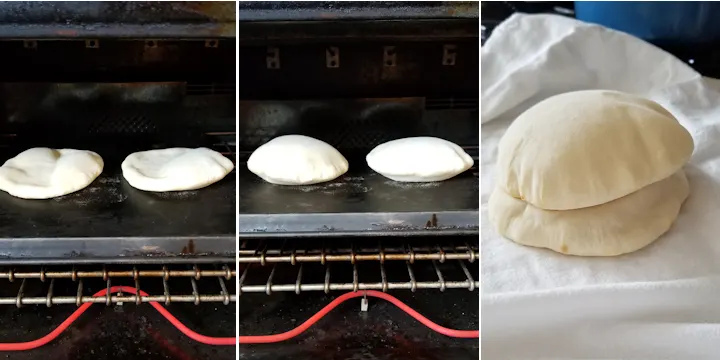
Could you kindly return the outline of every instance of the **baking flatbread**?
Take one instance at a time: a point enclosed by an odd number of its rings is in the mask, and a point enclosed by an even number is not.
[[[369,167],[376,172],[395,181],[402,182],[430,182],[447,180],[471,168],[475,161],[459,146],[443,139],[432,137],[410,137],[387,142],[377,146],[365,157]]]
[[[123,176],[132,187],[142,190],[157,192],[194,190],[206,187],[222,179],[234,169],[234,163],[221,154],[208,148],[169,148],[165,149],[143,151],[130,154],[121,165]]]
[[[102,158],[96,153],[92,151],[69,149],[33,148],[21,153],[5,162],[0,169],[0,190],[4,191],[15,197],[26,199],[47,199],[73,193],[86,187],[94,181],[103,170],[104,163]]]
[[[281,185],[307,185],[325,182],[335,179],[347,172],[349,166],[345,157],[332,146],[320,140],[301,135],[285,135],[273,139],[262,145],[252,153],[247,162],[247,168],[253,173],[269,183]]]

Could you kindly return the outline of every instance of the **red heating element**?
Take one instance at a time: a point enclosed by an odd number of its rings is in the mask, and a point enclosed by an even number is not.
[[[153,307],[175,327],[181,332],[190,338],[198,342],[209,345],[222,345],[226,346],[239,344],[253,344],[282,342],[300,335],[335,308],[344,302],[350,299],[367,296],[383,299],[393,304],[427,327],[436,332],[450,337],[461,338],[479,338],[479,330],[457,330],[445,328],[431,321],[396,298],[383,292],[370,290],[359,292],[352,292],[341,295],[299,326],[282,334],[232,337],[211,337],[200,334],[190,329],[173,316],[170,312],[157,302],[149,302]],[[82,305],[50,333],[38,339],[26,342],[10,343],[0,343],[0,351],[20,351],[38,348],[54,340],[88,309],[93,303],[86,303]],[[109,292],[125,292],[137,295],[136,289],[132,287],[122,286],[110,287]],[[92,295],[95,297],[105,296],[108,289],[104,289]],[[149,296],[144,292],[139,290],[140,296]]]

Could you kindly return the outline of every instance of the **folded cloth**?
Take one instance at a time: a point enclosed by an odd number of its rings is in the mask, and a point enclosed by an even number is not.
[[[720,359],[720,305],[715,305],[720,294],[720,132],[720,82],[702,76],[677,58],[630,35],[559,16],[516,14],[497,27],[481,51],[481,158],[482,350],[490,359],[529,358]],[[495,165],[499,140],[514,117],[539,101],[556,94],[585,89],[607,89],[637,94],[656,101],[672,112],[691,133],[695,142],[695,152],[685,169],[690,185],[690,195],[672,229],[647,248],[624,256],[608,258],[573,257],[519,245],[501,237],[493,228],[487,217],[487,201],[495,183]]]

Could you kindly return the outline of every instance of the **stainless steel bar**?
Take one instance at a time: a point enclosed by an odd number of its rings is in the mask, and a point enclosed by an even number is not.
[[[246,267],[239,279],[238,282],[238,295],[242,295],[242,287],[245,280],[247,276],[247,274],[249,270],[249,266],[247,267]]]
[[[474,262],[477,256],[477,255],[474,248],[472,248],[467,242],[465,243],[467,250],[468,254],[470,255],[469,262],[472,263]]]
[[[467,289],[470,291],[474,291],[475,288],[474,284],[474,280],[472,276],[472,275],[463,261],[458,261],[459,264],[467,278],[470,284],[469,288]]]
[[[20,286],[17,296],[15,300],[16,305],[19,309],[22,306],[23,302],[22,303],[23,298],[25,285],[26,283],[26,279],[23,279]]]
[[[446,261],[447,257],[447,256],[441,244],[438,244],[437,246],[439,253],[440,257],[439,261],[441,262],[439,263],[444,263]]]
[[[168,279],[165,277],[162,278],[163,284],[164,301],[166,305],[169,305],[171,302],[172,301],[169,288]]]
[[[260,264],[264,266],[266,263],[265,259],[267,248],[267,244],[266,244],[261,252],[260,257]]]
[[[230,267],[226,264],[223,265],[223,270],[225,273],[225,279],[229,281],[230,280],[235,276],[235,271],[230,269]]]
[[[355,265],[357,260],[356,261],[356,257],[355,244],[353,244],[355,243],[351,244],[350,255],[351,256],[350,260],[351,264]]]
[[[445,246],[445,251],[462,252],[468,252],[468,250],[477,251],[478,247],[476,246],[471,246],[467,243],[463,245],[455,245]],[[259,249],[255,250],[247,249],[248,240],[244,240],[243,244],[238,251],[239,255],[257,255]],[[430,246],[414,245],[413,249],[416,251],[429,253],[436,252],[437,245]],[[407,251],[406,246],[392,246],[384,248],[385,252],[403,253]],[[354,250],[355,253],[375,253],[380,250],[376,247],[367,247],[357,248],[357,246]],[[350,248],[339,247],[331,249],[335,253],[352,253],[354,244],[353,242]],[[280,255],[281,252],[279,248],[268,248],[266,251],[266,255]],[[309,248],[304,251],[309,254],[319,253],[323,250],[320,248]]]
[[[437,266],[437,262],[433,260],[432,263],[436,273],[438,277],[438,282],[441,286],[439,288],[441,292],[444,292],[447,287],[446,286],[446,282],[443,275],[441,269]]]
[[[74,298],[76,306],[78,306],[79,307],[82,303],[83,283],[81,278],[78,282],[78,286],[76,294],[76,297]]]
[[[385,251],[383,247],[382,242],[381,240],[378,241],[379,255],[379,260],[381,264],[384,264],[385,260],[386,260],[385,255]]]
[[[112,295],[110,291],[111,287],[111,279],[107,277],[106,276],[107,290],[106,288],[105,298],[106,306],[110,306],[112,304],[111,299]]]
[[[138,300],[136,295],[121,296],[113,295],[109,297],[103,296],[99,297],[85,296],[80,297],[80,304],[85,303],[94,303],[107,304],[107,299],[110,298],[110,304],[114,304],[120,302],[137,303]],[[32,305],[47,304],[48,298],[46,297],[23,297],[21,300],[21,305]],[[57,296],[51,298],[52,304],[77,304],[77,296]],[[209,302],[218,302],[222,303],[225,299],[225,295],[209,295],[201,294],[198,297],[200,303]],[[193,295],[170,295],[171,302],[190,303],[194,303],[197,298]],[[165,295],[151,295],[149,296],[139,296],[141,303],[152,302],[164,302],[166,299]],[[0,305],[17,305],[17,298],[9,298],[0,298]],[[230,302],[236,302],[236,295],[229,295]]]
[[[410,280],[411,287],[410,288],[411,292],[415,292],[417,288],[417,282],[414,275],[411,265],[411,262],[407,261],[406,264]]]
[[[290,257],[290,262],[292,266],[296,265],[296,259],[295,261],[296,255],[296,246],[293,246],[293,249],[291,250]]]
[[[416,289],[440,289],[444,287],[446,289],[466,289],[471,286],[467,280],[462,281],[446,281],[444,284],[439,282],[418,282],[414,283]],[[327,288],[331,291],[353,291],[356,285],[352,283],[338,283],[336,284],[327,284]],[[326,291],[326,283],[317,283],[315,284],[300,284],[300,291]],[[388,290],[411,290],[413,286],[412,282],[400,283],[390,282],[386,284]],[[241,287],[243,293],[265,293],[267,289],[265,285],[246,285]],[[292,292],[296,290],[296,284],[277,284],[272,286],[271,292]],[[382,290],[384,283],[359,283],[357,286],[358,290]],[[480,281],[475,281],[473,286],[478,287]]]
[[[193,264],[194,277],[196,280],[200,280],[201,278],[199,271],[200,271],[196,263],[194,266]]]
[[[326,267],[325,278],[324,287],[324,291],[327,295],[331,289],[330,286],[330,275],[331,277],[330,270],[330,264],[327,264]]]
[[[271,295],[272,293],[272,281],[276,271],[277,265],[276,263],[275,265],[273,265],[271,272],[266,283],[266,293],[267,295]]]
[[[136,295],[140,295],[141,294],[141,290],[139,280],[140,282],[139,278],[135,278],[135,285]],[[136,301],[136,305],[138,305],[141,303],[139,297],[137,297]]]
[[[295,286],[295,292],[296,294],[300,294],[301,290],[301,286],[302,286],[301,282],[302,278],[303,264],[300,264],[296,281]]]
[[[46,298],[46,305],[47,307],[51,307],[53,303],[53,291],[55,279],[51,279]]]
[[[114,278],[154,277],[214,277],[227,275],[227,270],[192,270],[169,270],[166,272],[162,270],[140,270],[135,273],[133,270],[121,271],[46,271],[37,271],[21,272],[9,270],[0,272],[0,279],[7,279],[11,281],[15,279],[42,279],[65,278],[69,279],[86,278]],[[230,270],[231,276],[236,276],[236,270]]]
[[[357,265],[356,263],[353,263],[353,291],[358,291],[359,285],[359,276],[358,272]]]
[[[321,253],[320,262],[323,265],[325,265],[327,260],[326,255],[325,248],[325,244],[323,239],[323,241]],[[280,255],[282,255],[281,253]]]
[[[192,295],[194,299],[194,301],[193,301],[195,305],[199,305],[200,301],[200,295],[198,290],[197,281],[195,280],[196,279],[192,277],[190,278],[192,289]]]
[[[384,264],[383,262],[380,262],[380,269],[382,282],[381,280],[382,287],[382,291],[385,292],[387,292],[388,288],[387,286],[388,282],[387,281],[387,277],[385,269]]]
[[[312,262],[346,262],[357,261],[408,261],[412,259],[412,255],[408,253],[397,254],[393,253],[375,254],[344,254],[338,255],[325,253],[318,255],[297,255],[269,256],[265,254],[262,256],[241,256],[238,263],[273,263]],[[472,256],[469,252],[457,253],[435,253],[429,254],[414,252],[414,260],[470,260]]]
[[[460,252],[466,252],[470,248],[477,250],[478,246],[471,246],[467,244],[462,245],[446,244],[445,251]],[[437,252],[437,245],[425,245],[415,244],[414,250],[427,253],[432,253]],[[361,253],[375,253],[380,250],[374,246],[365,246],[363,247],[356,247],[354,252]],[[406,251],[405,244],[385,247],[385,251],[388,252],[400,253]],[[240,248],[237,254],[244,255],[257,255],[257,252],[251,249],[244,248]],[[332,248],[332,252],[337,253],[349,253],[351,249],[342,246]],[[268,247],[266,255],[280,255],[280,249],[277,247]],[[307,251],[310,254],[320,253],[321,250],[318,246],[313,248],[308,248]]]
[[[221,289],[221,295],[225,296],[223,301],[224,305],[228,305],[230,301],[230,295],[229,293],[223,277],[218,277],[219,282]]]

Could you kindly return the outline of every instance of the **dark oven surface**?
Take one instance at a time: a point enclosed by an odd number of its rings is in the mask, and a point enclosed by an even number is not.
[[[234,172],[219,182],[206,188],[192,191],[153,193],[134,189],[123,179],[120,167],[122,160],[132,152],[167,147],[210,147],[235,160],[232,95],[187,95],[186,83],[93,83],[73,84],[3,83],[5,119],[2,154],[5,159],[31,147],[78,148],[98,152],[105,162],[103,173],[88,187],[72,194],[47,200],[27,200],[15,198],[5,193],[0,194],[0,253],[8,257],[36,257],[49,258],[130,256],[148,254],[163,254],[232,253],[234,248],[234,230],[235,187]]]
[[[464,145],[465,150],[477,159],[477,121],[472,118],[478,102],[469,100],[453,103],[428,100],[424,98],[396,98],[390,99],[280,101],[243,101],[240,105],[240,136],[239,150],[252,149],[279,135],[298,133],[321,139],[337,147],[350,162],[350,170],[338,179],[325,183],[307,186],[279,186],[267,183],[246,170],[244,161],[249,152],[240,152],[239,189],[240,232],[248,235],[269,236],[340,235],[432,233],[477,233],[477,218],[479,181],[477,167],[447,181],[430,183],[399,183],[376,174],[367,167],[364,156],[375,146],[387,141],[407,136],[433,135]]]
[[[134,189],[122,177],[120,164],[131,152],[172,147],[209,147],[236,161],[235,132],[234,39],[215,39],[214,47],[208,47],[205,40],[166,41],[135,39],[102,39],[97,48],[89,47],[84,40],[38,39],[32,48],[26,48],[21,40],[0,40],[0,47],[10,63],[40,66],[38,71],[21,71],[0,75],[0,162],[32,147],[71,148],[95,151],[104,159],[104,171],[91,185],[77,192],[47,200],[24,200],[0,192],[0,263],[21,260],[68,262],[91,259],[101,262],[109,258],[160,262],[159,257],[204,256],[208,262],[221,257],[233,257],[235,250],[235,171],[207,188],[191,191],[153,193]],[[59,61],[53,61],[53,54],[64,54]]]

